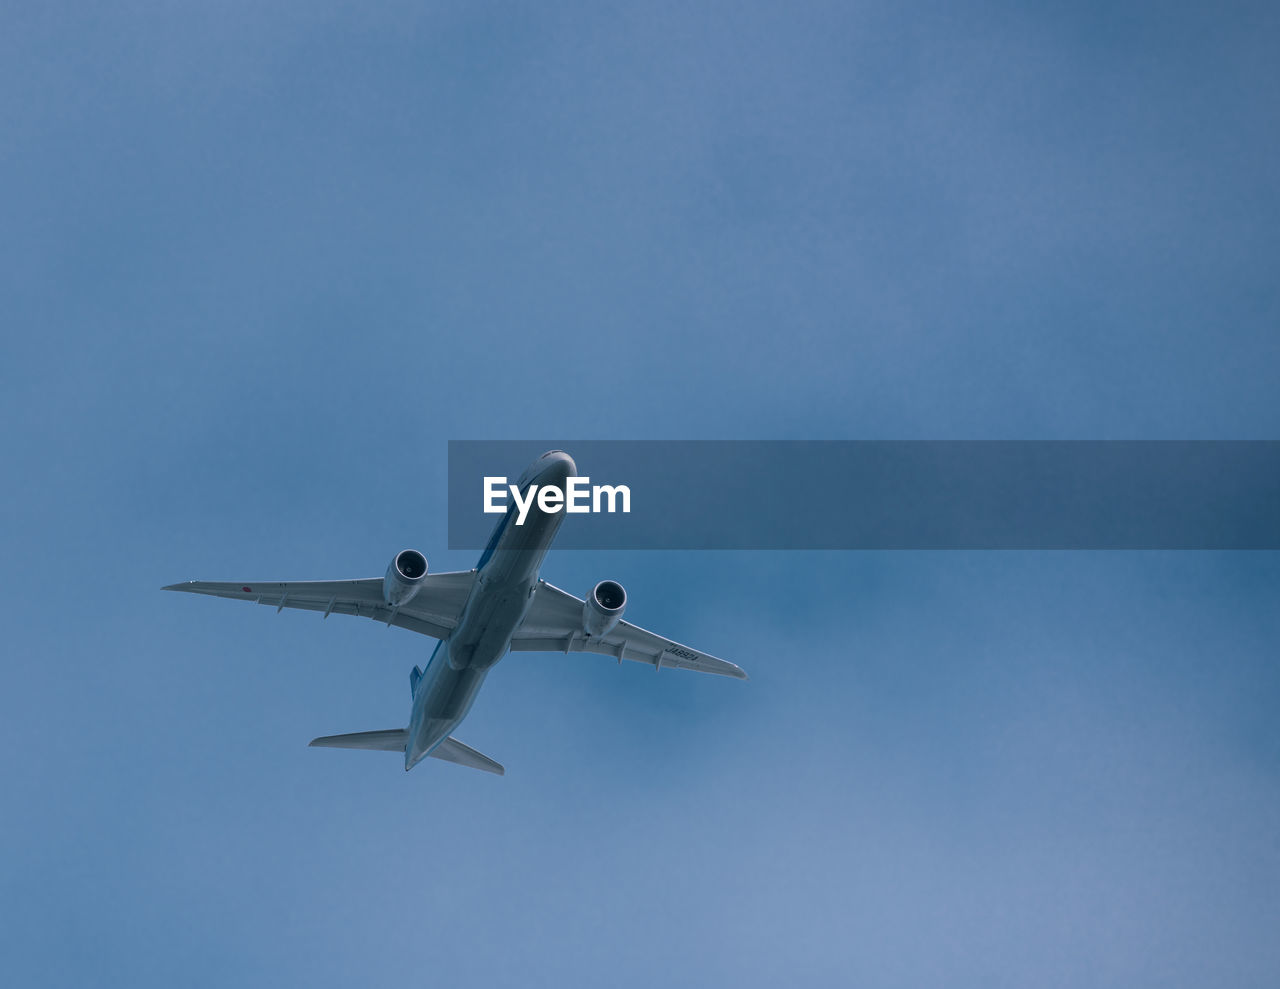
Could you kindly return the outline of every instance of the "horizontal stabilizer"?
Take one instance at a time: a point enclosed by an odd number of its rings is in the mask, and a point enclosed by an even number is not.
[[[404,752],[408,741],[408,730],[399,729],[342,734],[319,737],[308,743],[313,747],[329,747],[370,750]],[[452,737],[448,737],[441,742],[429,753],[430,757],[500,775],[505,775],[505,767]]]
[[[329,747],[404,752],[408,739],[408,731],[403,729],[342,734],[319,737],[308,743],[314,747]]]
[[[505,767],[452,737],[447,737],[428,754],[432,757],[499,775],[505,775]]]

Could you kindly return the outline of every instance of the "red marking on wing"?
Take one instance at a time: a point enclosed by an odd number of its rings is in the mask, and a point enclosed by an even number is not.
[[[252,591],[251,587],[245,586],[243,588],[242,586],[242,591],[246,593],[251,593]]]

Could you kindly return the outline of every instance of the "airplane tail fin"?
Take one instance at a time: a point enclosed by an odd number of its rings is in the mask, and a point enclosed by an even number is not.
[[[411,696],[416,696],[418,684],[424,674],[419,667],[415,665],[410,674]]]
[[[308,743],[313,747],[327,747],[404,752],[408,741],[408,729],[399,729],[343,734],[319,737]],[[430,757],[500,775],[505,775],[505,767],[452,737],[447,737],[429,753]]]

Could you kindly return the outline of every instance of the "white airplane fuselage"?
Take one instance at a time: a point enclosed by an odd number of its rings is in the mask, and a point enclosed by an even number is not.
[[[525,618],[538,583],[541,564],[560,527],[565,513],[530,512],[522,525],[515,525],[514,505],[497,526],[477,566],[477,578],[458,623],[448,638],[440,641],[415,688],[405,754],[405,770],[409,770],[449,736],[468,713],[488,672],[508,651],[513,634]],[[517,482],[522,491],[530,485],[563,487],[566,478],[577,475],[574,461],[565,453],[555,450],[537,459]]]

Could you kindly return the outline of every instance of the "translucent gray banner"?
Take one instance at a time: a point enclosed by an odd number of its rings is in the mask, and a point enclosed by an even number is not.
[[[449,441],[449,549],[482,549],[502,515],[485,513],[485,477],[504,477],[514,485],[526,467],[547,449],[565,450],[591,485],[627,486],[631,511],[608,512],[605,497],[598,511],[565,515],[556,547],[579,549],[1280,549],[1280,441],[537,441]],[[575,507],[591,504],[587,485]]]

